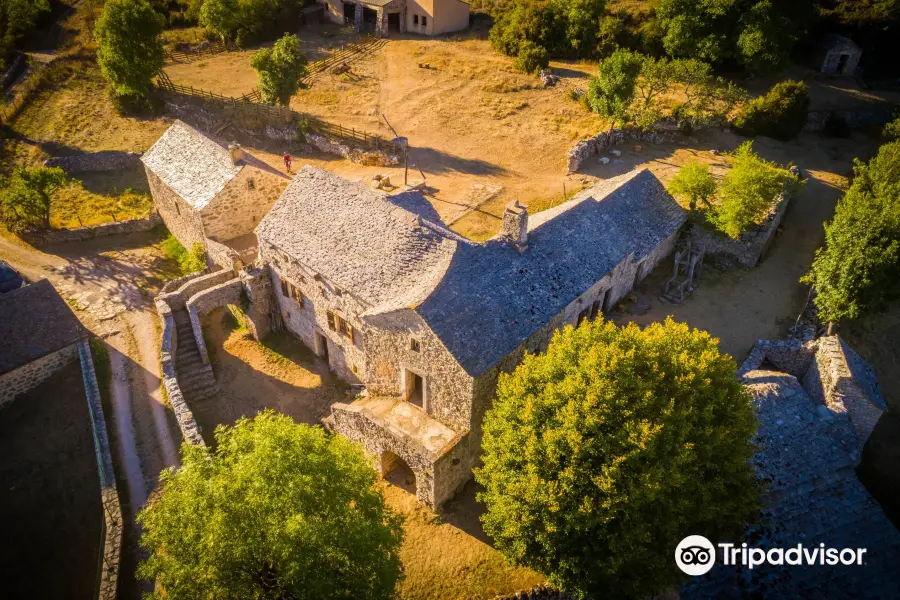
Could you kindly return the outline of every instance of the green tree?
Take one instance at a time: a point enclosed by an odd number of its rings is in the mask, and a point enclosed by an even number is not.
[[[796,176],[772,162],[763,159],[752,151],[752,142],[748,142],[742,144],[732,155],[731,166],[719,185],[717,191],[718,205],[711,218],[716,227],[730,237],[736,239],[749,227],[762,221],[770,211],[777,198],[782,192],[793,193],[793,185],[799,185]]]
[[[204,0],[199,11],[199,20],[200,24],[219,35],[224,42],[234,38],[242,21],[240,8],[238,0]]]
[[[102,74],[110,84],[113,96],[123,102],[124,106],[147,107],[152,87],[152,79],[164,64],[164,52],[160,35],[163,27],[163,18],[155,12],[146,0],[107,0],[95,26],[94,36],[98,43],[97,58]]]
[[[0,0],[0,71],[4,71],[6,67],[5,61],[16,42],[26,34],[32,31],[40,15],[50,10],[50,4],[48,0]]]
[[[900,118],[895,118],[894,120],[885,125],[882,134],[885,139],[892,140],[900,138]]]
[[[183,444],[181,469],[161,473],[162,492],[137,517],[143,528],[141,543],[151,555],[138,569],[139,577],[158,581],[156,598],[218,598],[367,599],[392,598],[402,570],[398,553],[402,538],[401,518],[387,507],[376,482],[377,476],[359,447],[341,436],[330,436],[317,427],[294,423],[290,418],[267,410],[251,420],[242,417],[233,427],[219,426],[216,431],[216,449]]]
[[[554,584],[580,597],[613,598],[646,597],[684,579],[672,558],[673,548],[687,535],[700,532],[710,539],[738,539],[759,508],[760,492],[749,462],[756,419],[747,393],[737,379],[734,359],[718,352],[718,340],[670,319],[641,329],[633,323],[620,329],[612,323],[599,320],[557,331],[545,355],[528,355],[512,374],[500,375],[496,401],[484,420],[483,465],[474,474],[484,489],[478,496],[488,509],[482,519],[486,532],[508,559],[546,574]]]
[[[260,91],[264,101],[273,104],[277,103],[285,106],[289,105],[290,100],[300,87],[300,81],[305,75],[307,71],[307,59],[301,52],[299,39],[296,35],[288,34],[276,42],[272,49],[264,48],[251,55],[250,64],[258,73]]]
[[[640,74],[644,59],[640,54],[626,49],[619,49],[599,62],[597,75],[593,76],[589,81],[587,95],[587,101],[591,109],[610,122],[610,129],[614,128],[616,124],[626,121],[629,115],[629,110],[634,99],[637,80]]]
[[[669,185],[669,189],[672,194],[688,199],[690,211],[696,211],[698,201],[703,203],[708,208],[713,208],[710,200],[716,193],[716,183],[707,164],[692,161],[680,169]]]
[[[69,183],[69,178],[60,167],[38,167],[34,168],[16,167],[8,178],[0,176],[0,207],[4,221],[10,231],[21,232],[31,228],[49,229],[51,204],[54,192]]]
[[[810,273],[804,278],[805,282],[813,284],[818,292],[815,301],[821,319],[829,322],[856,318],[866,313],[877,311],[900,295],[900,140],[882,146],[876,156],[867,165],[857,160],[853,184],[838,204],[833,221],[825,225],[825,245],[817,251]]]
[[[674,81],[680,85],[685,100],[673,110],[673,115],[679,122],[681,126],[689,130],[701,125],[706,125],[718,122],[724,122],[735,106],[746,98],[746,91],[721,77],[714,76],[710,65],[694,58],[672,61]]]
[[[530,41],[526,40],[521,43],[514,65],[519,70],[531,74],[536,74],[542,69],[546,69],[549,64],[549,56],[547,50],[542,47],[537,45]]]
[[[745,104],[735,118],[734,126],[737,131],[748,136],[763,135],[785,141],[792,139],[800,133],[806,122],[808,115],[809,104],[808,87],[804,82],[788,80],[776,84],[765,96],[757,97]]]

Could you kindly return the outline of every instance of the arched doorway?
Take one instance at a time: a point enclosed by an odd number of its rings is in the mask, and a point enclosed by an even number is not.
[[[383,478],[390,483],[406,491],[415,496],[417,491],[416,484],[416,476],[407,463],[400,457],[394,453],[389,451],[384,451],[381,457],[381,470]]]

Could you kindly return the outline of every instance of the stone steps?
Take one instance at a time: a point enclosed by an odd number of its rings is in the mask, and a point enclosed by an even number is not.
[[[201,401],[215,396],[219,392],[214,374],[210,366],[204,363],[200,355],[190,320],[186,310],[180,310],[173,313],[176,325],[177,347],[175,365],[179,386],[185,399],[188,403]]]

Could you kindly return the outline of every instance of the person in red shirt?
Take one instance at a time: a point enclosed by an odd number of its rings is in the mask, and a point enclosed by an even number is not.
[[[283,157],[284,162],[286,170],[291,173],[291,158],[290,154],[286,153],[285,153]]]

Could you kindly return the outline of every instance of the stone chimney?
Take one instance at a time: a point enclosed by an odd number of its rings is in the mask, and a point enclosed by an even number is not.
[[[528,215],[526,207],[519,205],[517,200],[509,203],[506,207],[502,216],[501,235],[507,238],[514,247],[520,252],[524,251],[527,247]]]
[[[235,167],[239,166],[243,164],[244,156],[243,150],[239,144],[235,143],[231,143],[228,147],[229,152],[231,156],[232,162]]]

